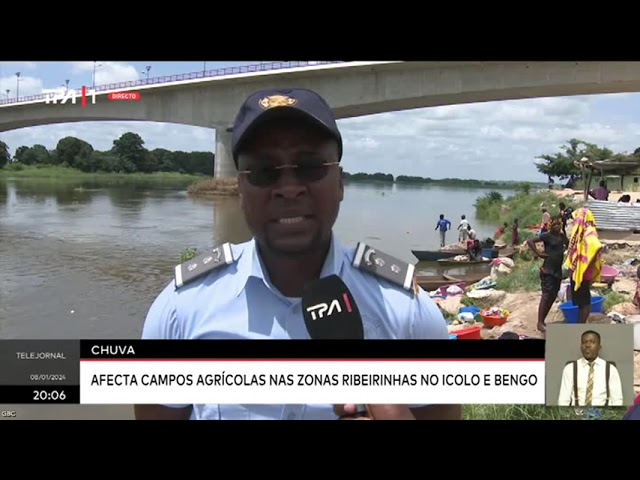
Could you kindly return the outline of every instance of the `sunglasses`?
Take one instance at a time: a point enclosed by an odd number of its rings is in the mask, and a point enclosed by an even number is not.
[[[285,169],[293,169],[295,175],[297,180],[303,183],[312,183],[323,179],[327,175],[330,166],[337,165],[340,163],[338,162],[305,161],[290,165],[274,166],[258,167],[253,169],[241,171],[238,173],[245,175],[250,184],[257,187],[264,187],[271,186],[277,183]]]

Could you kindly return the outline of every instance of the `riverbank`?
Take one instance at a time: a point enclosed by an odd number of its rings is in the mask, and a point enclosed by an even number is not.
[[[86,172],[68,167],[56,166],[22,166],[21,164],[20,168],[13,167],[8,167],[0,168],[0,178],[5,179],[24,179],[45,180],[58,182],[84,180],[115,181],[119,182],[128,181],[134,182],[153,181],[184,184],[194,183],[204,177],[200,175],[185,174],[174,172],[132,173]]]
[[[546,207],[551,212],[558,211],[559,198],[554,192],[547,190],[540,190],[535,192],[521,191],[505,198],[499,191],[491,191],[477,198],[474,204],[476,218],[494,222],[496,229],[506,222],[508,227],[502,239],[511,242],[511,228],[516,218],[518,222],[518,230],[520,242],[533,237],[542,220],[542,206]],[[565,200],[566,205],[576,208],[575,198],[567,196]],[[537,228],[527,228],[533,225]]]
[[[230,196],[239,196],[238,186],[238,182],[236,178],[226,178],[218,179],[208,178],[197,181],[188,187],[187,192],[190,195],[201,197]]]
[[[376,177],[376,174],[369,175],[365,174],[345,174],[344,181],[346,185],[352,184],[377,185],[386,186],[390,187],[396,185],[411,187],[440,187],[463,188],[490,188],[498,190],[510,189],[513,190],[522,186],[522,182],[495,182],[461,179],[425,179],[418,176],[416,181],[403,180],[410,177],[401,177],[388,179]],[[237,183],[237,178],[230,178],[216,179],[209,178],[199,180],[189,187],[188,194],[201,197],[230,196],[234,196],[238,195]]]
[[[492,289],[476,290],[467,287],[464,294],[448,296],[444,299],[435,299],[446,316],[450,320],[456,317],[461,307],[474,305],[481,309],[497,306],[510,312],[506,324],[490,328],[484,327],[481,322],[462,323],[453,321],[449,328],[451,333],[475,325],[482,326],[481,335],[482,339],[496,339],[503,333],[508,331],[535,338],[544,338],[544,334],[537,330],[537,313],[540,296],[539,270],[540,260],[535,260],[524,243],[520,248],[521,252],[514,257],[512,268],[499,267],[502,272],[494,269],[492,273],[495,284]],[[590,317],[588,323],[613,323],[606,313],[617,312],[624,316],[639,315],[640,311],[632,302],[637,280],[635,258],[640,262],[640,242],[634,243],[602,240],[608,250],[603,254],[604,264],[616,267],[621,272],[609,288],[593,288],[593,293],[604,297],[604,314],[593,313]],[[562,419],[575,417],[575,413],[566,409],[551,409],[535,406],[487,405],[481,406],[465,407],[469,417],[500,419]],[[558,309],[563,300],[557,299],[546,320],[547,325],[565,323],[564,314]],[[635,395],[640,394],[640,352],[635,352]],[[606,414],[614,415],[618,414],[614,411]]]

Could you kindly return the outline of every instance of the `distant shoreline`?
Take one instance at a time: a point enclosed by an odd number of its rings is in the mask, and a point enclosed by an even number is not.
[[[176,182],[185,183],[197,181],[204,177],[201,175],[197,175],[174,172],[162,172],[142,173],[138,172],[130,173],[104,172],[85,172],[74,168],[50,165],[40,167],[30,166],[23,166],[19,169],[15,168],[0,168],[0,178],[15,179],[27,179],[57,181],[91,179],[143,181],[151,180],[155,181]]]
[[[213,196],[238,196],[237,178],[215,179],[200,175],[191,175],[172,172],[136,173],[93,172],[85,172],[73,168],[49,165],[38,167],[29,165],[18,168],[0,168],[0,178],[25,178],[59,180],[72,180],[90,178],[103,179],[136,180],[158,180],[188,182],[192,182],[186,190],[190,195],[202,197]],[[344,184],[351,184],[394,185],[424,187],[435,186],[457,188],[470,188],[504,190],[512,190],[522,188],[525,184],[532,188],[541,188],[547,185],[541,182],[513,181],[500,180],[498,181],[452,178],[436,179],[424,177],[400,175],[395,177],[389,174],[377,173],[372,174],[364,173],[350,173],[344,172]]]
[[[527,184],[534,188],[547,186],[542,183],[515,181],[487,181],[468,179],[435,179],[414,177],[410,180],[387,178],[376,178],[375,174],[365,177],[346,174],[344,178],[345,184],[394,185],[424,187],[435,186],[457,188],[470,188],[504,190],[513,190],[521,188],[523,184]],[[196,182],[188,188],[188,194],[195,196],[238,196],[237,178],[215,179],[207,178]],[[358,175],[368,175],[366,174],[354,174]]]

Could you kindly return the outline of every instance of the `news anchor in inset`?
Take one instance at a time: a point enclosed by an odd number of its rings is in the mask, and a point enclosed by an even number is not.
[[[614,362],[604,360],[599,356],[602,345],[600,334],[589,329],[581,335],[581,351],[583,355],[580,359],[568,362],[563,371],[559,397],[558,402],[559,406],[623,406],[623,394],[620,376]]]

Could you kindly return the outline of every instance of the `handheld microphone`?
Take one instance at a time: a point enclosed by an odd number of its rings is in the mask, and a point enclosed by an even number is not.
[[[302,308],[305,325],[312,339],[351,339],[364,340],[364,329],[361,316],[354,298],[346,285],[337,275],[331,275],[312,282],[306,286],[302,296]]]
[[[349,339],[364,340],[364,329],[361,316],[355,300],[345,283],[336,275],[331,275],[312,282],[306,286],[302,296],[302,308],[305,325],[312,339]],[[358,405],[359,412],[352,416],[363,416],[367,414],[365,405]]]

